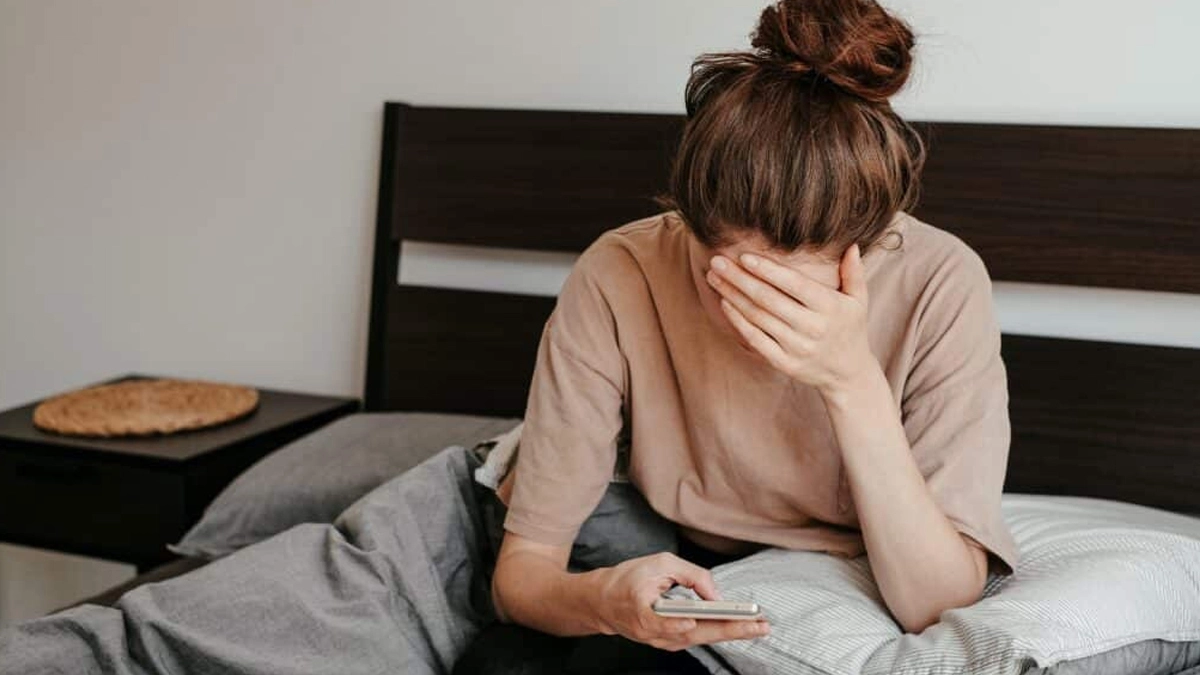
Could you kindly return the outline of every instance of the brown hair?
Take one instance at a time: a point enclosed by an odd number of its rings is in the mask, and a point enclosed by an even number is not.
[[[898,211],[911,209],[917,201],[924,149],[917,132],[895,113],[887,100],[903,86],[910,72],[914,39],[910,28],[872,0],[783,0],[764,9],[751,40],[753,51],[707,54],[695,60],[686,91],[687,121],[672,172],[668,193],[658,199],[664,207],[677,210],[700,241],[713,248],[729,244],[731,234],[758,232],[775,249],[791,252],[801,247],[842,250],[857,242],[864,250],[878,241]]]

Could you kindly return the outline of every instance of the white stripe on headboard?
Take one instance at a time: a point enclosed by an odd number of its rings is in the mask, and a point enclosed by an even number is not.
[[[1014,334],[1200,348],[1200,295],[995,281],[994,294],[1001,330]],[[401,243],[400,284],[545,296],[556,296],[574,261],[577,254],[425,243],[405,241]]]
[[[993,293],[1000,325],[1003,332],[1026,335],[1073,338],[1156,345],[1200,348],[1200,295],[1190,294],[998,281],[993,284]]]
[[[574,253],[492,248],[407,241],[402,241],[399,268],[399,284],[470,290],[488,291],[552,297],[557,295],[578,255]]]

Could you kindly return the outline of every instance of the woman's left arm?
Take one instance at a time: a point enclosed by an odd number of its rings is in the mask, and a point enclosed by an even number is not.
[[[935,500],[913,456],[898,407],[880,365],[870,351],[866,333],[867,287],[857,244],[847,251],[840,264],[841,290],[830,289],[799,272],[760,256],[742,255],[739,265],[722,257],[713,258],[709,281],[722,297],[721,308],[742,337],[775,368],[821,391],[840,449],[873,573],[888,608],[907,632],[918,632],[937,621],[942,611],[976,602],[987,577],[987,554],[978,544],[958,531]]]
[[[980,597],[987,574],[987,553],[964,535],[960,534],[935,502],[910,451],[898,411],[882,371],[877,367],[864,373],[861,380],[849,381],[822,392],[839,444],[873,573],[886,603],[906,632],[919,632],[936,621],[942,611],[971,604]]]

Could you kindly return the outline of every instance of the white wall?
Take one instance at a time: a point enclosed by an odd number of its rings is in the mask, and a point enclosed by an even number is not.
[[[363,382],[370,251],[382,100],[393,99],[429,104],[679,112],[688,63],[699,52],[742,46],[764,0],[508,0],[338,0],[212,0],[207,2],[0,0],[0,408],[128,371],[199,376],[328,393],[357,394]],[[1183,0],[1145,0],[1135,4],[1081,0],[896,0],[923,36],[914,85],[898,101],[905,114],[926,119],[1200,127],[1200,43],[1192,34],[1200,22],[1200,3]],[[66,601],[59,596],[10,608],[0,595],[0,623]],[[83,575],[82,567],[58,558],[41,566],[47,575]],[[0,594],[12,569],[12,558],[0,557]]]

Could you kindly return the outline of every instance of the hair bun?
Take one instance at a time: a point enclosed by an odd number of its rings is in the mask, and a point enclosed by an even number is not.
[[[763,59],[797,74],[822,76],[845,91],[873,102],[884,102],[902,88],[908,78],[912,63],[913,33],[906,23],[892,15],[874,0],[781,0],[763,10],[751,43]]]

